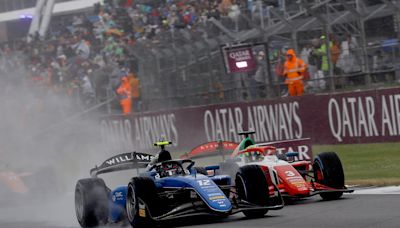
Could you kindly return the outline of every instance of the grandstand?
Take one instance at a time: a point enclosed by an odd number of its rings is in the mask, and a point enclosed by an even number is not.
[[[65,74],[62,81],[58,80],[56,84],[68,84],[68,89],[82,87],[83,83],[76,83],[71,75],[80,75],[78,81],[85,76],[84,71],[90,69],[93,75],[89,77],[95,90],[95,104],[111,101],[122,69],[129,69],[139,76],[141,84],[141,103],[139,111],[151,111],[178,107],[273,98],[286,96],[285,87],[276,72],[286,49],[293,48],[303,57],[309,59],[311,78],[307,83],[306,93],[325,92],[333,92],[357,88],[370,88],[396,85],[400,79],[397,61],[399,57],[398,40],[400,32],[400,2],[388,0],[306,0],[292,1],[276,0],[262,1],[252,0],[220,1],[194,1],[190,0],[178,1],[118,1],[108,0],[94,8],[95,1],[76,1],[57,1],[51,15],[52,19],[49,28],[39,39],[38,45],[57,49],[62,42],[65,48],[58,53],[49,54],[42,62],[57,62],[59,57],[72,47],[82,41],[89,41],[90,47],[80,46],[82,52],[89,48],[91,53],[81,54],[87,65],[74,65],[75,57],[66,55],[68,69],[57,68],[52,70]],[[259,69],[261,77],[255,78],[257,72],[226,74],[220,48],[223,44],[249,43],[256,55],[260,54]],[[10,25],[21,22],[20,15],[34,15],[33,1],[0,1],[0,27],[15,27]],[[322,70],[317,58],[311,53],[324,43],[336,42],[342,48],[334,64],[329,47],[327,50],[328,68]],[[0,41],[10,41],[22,34],[9,31],[7,35],[0,35]],[[119,108],[115,101],[108,105],[108,112]],[[24,30],[25,38],[29,30],[27,25]],[[82,96],[82,89],[76,96]],[[99,27],[99,23],[104,23],[104,27]],[[62,30],[64,24],[68,29]]]
[[[5,42],[14,40],[18,38],[25,37],[30,25],[30,23],[34,16],[37,0],[0,0],[0,26],[1,30],[0,35],[0,42]],[[54,6],[52,13],[52,17],[66,14],[70,14],[84,11],[89,12],[89,10],[93,8],[94,3],[101,2],[98,0],[56,0]]]
[[[223,67],[223,63],[219,50],[220,44],[243,42],[269,42],[271,63],[269,72],[273,73],[279,52],[290,47],[300,52],[304,46],[322,35],[333,38],[340,42],[344,41],[347,36],[351,36],[354,45],[350,51],[353,53],[355,69],[350,69],[340,72],[335,72],[335,68],[332,64],[321,80],[310,80],[308,92],[332,92],[349,87],[373,88],[375,86],[382,86],[383,82],[391,84],[396,80],[395,76],[396,60],[398,56],[397,39],[399,6],[390,1],[327,1],[288,1],[280,8],[266,4],[262,1],[255,1],[253,6],[244,3],[239,5],[241,14],[236,18],[222,16],[217,19],[210,18],[195,29],[168,32],[159,37],[164,41],[141,43],[133,47],[132,53],[140,60],[143,74],[148,77],[146,86],[154,89],[147,96],[151,102],[145,102],[153,106],[149,109],[169,106],[178,107],[182,105],[196,105],[243,100],[259,99],[264,97],[251,96],[253,90],[251,74],[225,74]],[[272,75],[272,80],[265,83],[269,89],[265,94],[270,98],[281,96],[285,91],[279,91],[283,88],[279,77]],[[155,81],[164,81],[162,85],[154,85]],[[387,62],[383,63],[381,58],[385,58]],[[344,59],[345,63],[351,61]]]

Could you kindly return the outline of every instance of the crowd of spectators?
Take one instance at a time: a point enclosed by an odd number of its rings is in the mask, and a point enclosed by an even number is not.
[[[365,71],[369,71],[371,78],[371,83],[380,84],[387,83],[400,82],[396,75],[396,64],[398,56],[398,39],[371,39],[366,46],[366,56],[362,52],[363,48],[360,43],[360,37],[349,34],[329,33],[329,42],[326,42],[326,37],[322,34],[314,38],[302,40],[298,54],[298,57],[304,61],[307,65],[307,70],[305,76],[305,81],[306,91],[310,93],[325,91],[333,87],[337,90],[366,85]],[[285,61],[285,54],[288,49],[290,44],[286,44],[272,51],[272,62],[274,69],[274,73],[279,79],[281,85],[280,91],[286,92],[283,85],[283,65]],[[331,56],[327,57],[328,52],[326,47],[327,45]],[[365,61],[368,61],[368,65],[365,65]],[[332,72],[330,70],[331,66]]]
[[[135,60],[130,53],[130,48],[140,42],[145,42],[151,45],[160,42],[163,32],[178,29],[196,30],[202,23],[211,18],[218,19],[222,16],[237,16],[240,12],[239,8],[250,6],[247,0],[152,0],[143,1],[122,0],[105,0],[103,5],[95,4],[94,11],[88,14],[78,14],[53,18],[47,37],[41,37],[37,34],[29,37],[29,42],[23,41],[15,42],[11,45],[3,45],[0,52],[0,71],[5,77],[17,79],[19,76],[26,75],[23,79],[39,87],[44,87],[56,93],[63,93],[77,98],[82,105],[89,107],[110,97],[114,92],[120,82],[121,76],[129,74],[137,74],[137,68]]]
[[[83,108],[88,108],[117,96],[115,92],[121,82],[121,77],[140,78],[145,76],[138,74],[137,62],[131,50],[137,44],[148,46],[166,43],[163,39],[166,32],[177,30],[185,30],[195,33],[201,31],[207,21],[213,18],[217,20],[228,17],[233,18],[244,12],[257,12],[257,6],[256,1],[250,0],[104,0],[104,4],[95,4],[93,11],[79,14],[53,17],[47,37],[41,37],[34,35],[29,38],[30,42],[22,41],[17,42],[12,45],[3,45],[0,49],[0,74],[7,78],[7,82],[15,83],[21,75],[26,82],[56,93],[65,94],[74,98]],[[358,48],[356,40],[351,37],[340,43],[335,41],[334,37],[330,37],[331,58],[336,71],[340,70],[345,73],[351,73],[360,71],[360,61],[359,53],[347,53]],[[322,37],[318,37],[316,42],[310,42],[299,54],[310,65],[315,67],[315,72],[311,72],[311,79],[321,71],[328,76],[326,61],[314,61],[326,58],[326,54],[323,48],[324,44]],[[260,90],[251,96],[257,98],[266,97],[264,86],[259,85],[263,80],[262,76],[265,72],[258,70],[252,82]],[[141,111],[143,106],[135,104],[134,112]],[[265,57],[258,56],[260,64],[265,63]],[[281,63],[284,59],[282,52],[278,55]],[[138,86],[132,86],[133,90],[139,90]],[[133,94],[141,94],[136,91],[132,91]],[[135,100],[140,101],[136,96]]]

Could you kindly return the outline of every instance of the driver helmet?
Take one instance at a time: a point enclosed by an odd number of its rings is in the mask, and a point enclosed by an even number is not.
[[[155,157],[150,160],[152,161],[148,164],[147,168],[150,168],[157,163],[159,163],[173,159],[172,158],[170,152],[165,150],[163,150],[159,152]]]
[[[244,154],[245,161],[248,162],[254,162],[261,161],[263,159],[263,155],[259,151],[255,151],[253,152],[249,152]]]
[[[159,152],[158,157],[158,162],[162,162],[167,161],[172,159],[172,157],[169,151],[163,150]]]

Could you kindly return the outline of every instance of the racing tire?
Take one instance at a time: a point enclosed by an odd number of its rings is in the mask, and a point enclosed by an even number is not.
[[[194,168],[196,172],[196,173],[206,175],[204,176],[208,176],[207,170],[203,167],[194,167]]]
[[[314,178],[316,182],[327,186],[333,188],[337,189],[341,189],[345,188],[344,185],[345,181],[344,177],[344,173],[341,161],[335,152],[324,152],[317,155],[314,160],[313,167]],[[343,194],[343,192],[331,192],[327,193],[321,193],[320,196],[325,200],[334,200],[340,198]]]
[[[146,177],[134,177],[128,185],[128,189],[126,203],[126,210],[127,218],[129,222],[133,228],[142,227],[152,227],[154,222],[151,217],[158,214],[158,198],[156,186],[152,178]]]
[[[236,175],[235,183],[239,199],[244,200],[250,203],[254,204],[258,206],[267,206],[269,201],[269,189],[266,177],[263,171],[259,166],[255,165],[250,165],[241,167]],[[252,209],[248,210],[244,210],[243,213],[247,218],[260,218],[264,216],[268,211],[267,209]]]
[[[97,178],[88,178],[86,179],[82,179],[77,182],[75,189],[75,209],[77,218],[79,223],[83,228],[90,227],[95,227],[99,225],[103,225],[107,224],[108,220],[108,215],[109,211],[108,204],[108,189],[105,184],[103,179]]]

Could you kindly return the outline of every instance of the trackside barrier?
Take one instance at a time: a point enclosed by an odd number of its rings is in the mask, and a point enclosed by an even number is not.
[[[257,131],[254,136],[255,142],[262,142],[277,141],[306,138],[311,138],[313,144],[332,144],[394,142],[400,140],[400,88],[374,90],[331,94],[308,95],[300,97],[289,97],[272,100],[264,100],[253,102],[244,102],[194,107],[147,113],[137,114],[129,116],[114,115],[103,117],[99,123],[105,149],[111,151],[150,150],[153,142],[158,140],[162,136],[173,142],[174,150],[188,149],[205,142],[220,140],[239,142],[242,138],[236,133],[244,129]]]

